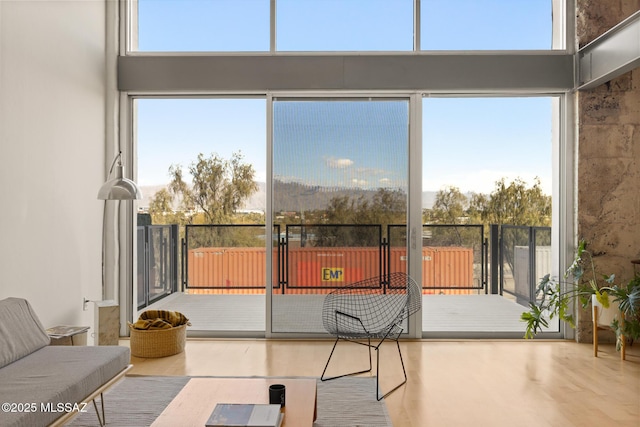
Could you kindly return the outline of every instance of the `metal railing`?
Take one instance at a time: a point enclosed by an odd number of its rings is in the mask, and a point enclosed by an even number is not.
[[[178,283],[178,225],[147,225],[137,227],[137,260],[138,266],[137,289],[137,301],[138,309],[143,308],[156,301],[176,291]]]
[[[184,237],[180,245],[178,225],[151,225],[138,227],[138,307],[143,307],[169,294],[183,289],[209,293],[232,291],[236,293],[264,293],[267,285],[266,239],[271,237],[273,248],[272,284],[274,293],[324,293],[348,283],[397,271],[407,271],[407,225],[393,225],[315,224],[273,226],[270,237],[265,225],[226,225],[188,225],[184,227]],[[492,234],[497,230],[494,250],[489,251],[490,244],[485,238],[483,225],[424,225],[422,231],[422,287],[425,294],[460,294],[481,293],[510,294],[523,304],[535,297],[535,288],[541,274],[550,271],[550,227],[492,226]]]
[[[187,289],[191,288],[208,289],[262,290],[266,289],[266,239],[268,238],[267,227],[263,225],[250,224],[248,225],[186,225],[183,246],[182,268],[183,272],[183,286]],[[280,249],[275,249],[273,259],[274,289],[279,288],[280,262]],[[279,247],[278,243],[280,231],[280,227],[276,225],[272,228],[271,237],[275,248]]]
[[[551,271],[551,227],[518,226],[502,225],[500,233],[500,284],[501,294],[505,293],[513,296],[519,304],[526,305],[535,300],[537,285],[542,277]]]
[[[279,293],[313,293],[334,288],[369,277],[379,276],[392,271],[406,271],[406,225],[388,225],[385,238],[382,225],[340,224],[305,224],[301,225],[286,225],[283,232],[275,225],[273,232],[273,289]],[[185,232],[183,285],[188,289],[242,289],[251,290],[266,289],[265,225],[188,225]],[[423,286],[427,293],[468,293],[485,289],[485,261],[482,225],[457,225],[453,226],[425,226],[423,254]]]
[[[422,238],[423,254],[423,274],[434,274],[428,281],[423,278],[423,288],[446,290],[450,293],[474,293],[483,292],[488,293],[487,282],[487,271],[486,244],[483,225],[439,225],[424,225]],[[424,259],[431,256],[432,260]]]
[[[329,290],[370,277],[380,276],[382,272],[382,225],[342,224],[306,224],[304,225],[287,225],[285,229],[285,239],[281,241],[281,252],[283,256],[283,267],[280,279],[282,293],[315,293],[322,290]]]

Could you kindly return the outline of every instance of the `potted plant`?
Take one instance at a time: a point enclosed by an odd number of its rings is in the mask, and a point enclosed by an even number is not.
[[[640,275],[636,273],[630,281],[623,285],[616,283],[615,274],[604,275],[597,272],[591,252],[587,250],[585,241],[581,241],[579,245],[573,262],[564,275],[564,281],[552,279],[548,273],[541,279],[536,292],[536,301],[529,304],[529,311],[522,313],[521,320],[526,323],[525,338],[529,339],[548,326],[548,321],[557,316],[574,328],[575,322],[573,311],[575,302],[579,302],[583,308],[587,308],[591,305],[597,306],[604,317],[611,316],[610,320],[606,321],[616,334],[616,346],[618,350],[622,347],[623,340],[627,339],[631,341],[640,339]],[[600,317],[599,324],[603,324],[603,317]]]

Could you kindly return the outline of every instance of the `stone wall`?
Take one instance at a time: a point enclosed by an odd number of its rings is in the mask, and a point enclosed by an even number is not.
[[[577,218],[578,237],[587,241],[595,259],[597,269],[605,274],[615,273],[618,280],[628,280],[635,272],[630,260],[640,258],[640,69],[636,69],[593,89],[579,92],[577,97],[578,113],[578,196]],[[640,0],[577,0],[576,33],[579,46],[583,46],[640,9]],[[591,342],[592,332],[590,310],[579,313],[576,335],[578,342]]]

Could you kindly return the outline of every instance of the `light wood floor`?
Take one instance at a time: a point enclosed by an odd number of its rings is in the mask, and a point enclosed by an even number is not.
[[[487,341],[483,340],[451,341],[418,340],[400,342],[409,379],[407,384],[385,399],[394,426],[444,427],[469,426],[511,427],[536,426],[588,427],[593,426],[640,426],[640,344],[630,347],[626,361],[621,361],[613,345],[600,345],[599,358],[593,358],[591,344],[579,344],[569,341]],[[130,374],[151,375],[282,376],[320,376],[332,346],[332,341],[268,340],[230,339],[226,340],[188,339],[185,353],[160,359],[143,359],[132,357],[133,368]],[[336,351],[337,362],[332,372],[342,369],[356,369],[368,364],[365,347],[344,342]],[[398,361],[394,344],[383,345],[380,377],[383,389],[401,376],[401,370],[393,367]]]

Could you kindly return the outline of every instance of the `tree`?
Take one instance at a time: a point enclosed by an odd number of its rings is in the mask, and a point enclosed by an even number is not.
[[[473,246],[477,239],[476,230],[463,226],[469,222],[469,199],[456,187],[450,186],[437,192],[433,208],[428,212],[429,224],[448,225],[448,227],[436,226],[430,227],[430,245],[435,246]]]
[[[172,204],[172,200],[173,198],[170,192],[166,189],[161,189],[153,196],[150,202],[149,210],[152,215],[156,215],[163,214],[173,211]]]
[[[189,166],[189,171],[193,178],[191,187],[184,181],[182,167],[178,165],[173,165],[168,169],[172,179],[168,187],[171,195],[171,203],[173,203],[173,197],[179,197],[180,211],[185,212],[201,211],[204,215],[205,223],[212,224],[219,224],[231,222],[232,217],[236,212],[251,195],[258,190],[258,185],[254,182],[255,173],[253,166],[242,162],[243,157],[240,152],[234,152],[230,160],[226,160],[214,153],[206,159],[201,152],[196,161]]]
[[[329,202],[325,213],[324,224],[382,225],[382,236],[386,235],[387,224],[404,223],[406,215],[406,193],[399,189],[395,190],[380,188],[373,194],[368,196],[362,195],[355,197],[345,195],[333,197]],[[319,246],[374,246],[380,243],[380,236],[373,233],[370,227],[354,227],[348,229],[344,227],[321,227],[315,232],[316,238],[314,245]]]
[[[379,188],[376,192],[370,195],[361,195],[357,197],[345,195],[333,197],[329,202],[325,214],[325,222],[336,224],[381,224],[385,225],[393,223],[404,223],[406,214],[406,193],[399,189],[394,190],[382,188]]]
[[[380,187],[372,199],[369,207],[363,207],[362,211],[365,213],[370,213],[369,223],[379,223],[385,226],[389,224],[405,223],[406,219],[407,199],[406,193],[400,189],[392,190]]]
[[[439,191],[438,192],[431,213],[431,219],[435,222],[445,224],[457,224],[461,223],[466,215],[467,208],[469,203],[466,196],[456,187],[451,186]]]
[[[540,184],[540,180],[536,178],[532,187],[527,189],[525,182],[519,178],[507,185],[503,177],[496,185],[495,189],[488,198],[478,198],[474,201],[475,207],[481,214],[482,221],[487,224],[503,224],[537,226],[549,226],[551,222],[551,197],[544,194]]]
[[[341,196],[332,197],[328,204],[325,215],[325,222],[333,224],[353,224],[357,223],[358,217],[358,201],[349,196],[345,195]]]
[[[549,226],[551,222],[551,197],[543,193],[539,179],[536,178],[532,187],[528,188],[526,184],[522,179],[518,178],[507,185],[504,178],[496,183],[494,191],[490,195],[473,193],[468,197],[461,193],[457,187],[448,187],[438,192],[433,207],[429,213],[431,222],[438,224],[459,224],[463,222],[471,223],[520,225],[535,226]]]
[[[442,244],[462,244],[467,234],[462,227],[455,227],[464,223],[485,225],[485,233],[489,224],[525,226],[549,226],[551,222],[551,197],[544,194],[538,178],[535,179],[533,186],[528,187],[522,179],[518,178],[507,184],[503,178],[496,182],[494,191],[490,194],[473,193],[468,197],[462,193],[457,187],[448,187],[437,193],[435,202],[431,210],[424,212],[424,216],[428,218],[430,224],[444,224],[453,226],[444,228],[434,228],[432,241]],[[525,245],[528,240],[528,230],[522,229],[510,229],[503,237],[507,247],[513,247],[518,241]],[[545,244],[542,240],[538,244]]]
[[[515,271],[515,251],[517,246],[528,246],[530,242],[528,226],[551,226],[551,197],[544,194],[540,184],[540,180],[536,178],[532,187],[528,188],[525,182],[519,178],[507,185],[504,178],[497,182],[495,190],[490,194],[488,198],[478,197],[473,201],[474,207],[480,214],[481,221],[485,224],[492,224],[522,226],[528,227],[511,227],[502,229],[502,254],[511,272]],[[550,245],[550,233],[541,233],[536,243],[540,245]]]
[[[173,195],[166,189],[161,189],[151,198],[149,206],[149,213],[151,216],[153,224],[185,224],[191,222],[191,216],[187,212],[179,211],[174,211],[173,206]]]
[[[241,153],[235,152],[230,160],[225,160],[215,153],[206,159],[201,152],[188,169],[193,179],[191,186],[185,181],[182,166],[172,164],[169,169],[171,180],[166,189],[162,189],[155,194],[150,203],[149,210],[155,224],[224,224],[233,222],[236,212],[242,205],[259,187],[254,181],[255,174],[252,165],[243,163]],[[212,229],[208,228],[190,230],[189,247],[239,244],[239,242],[246,246],[255,246],[255,237],[247,230]]]

